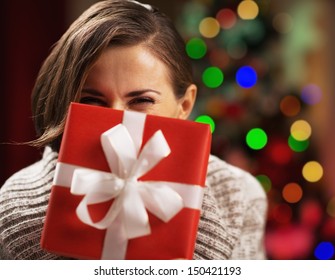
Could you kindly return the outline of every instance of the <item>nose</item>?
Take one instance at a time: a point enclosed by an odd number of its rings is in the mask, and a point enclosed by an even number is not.
[[[115,101],[111,103],[109,107],[112,109],[119,110],[125,110],[126,108],[126,104],[122,103],[124,102],[117,101]]]

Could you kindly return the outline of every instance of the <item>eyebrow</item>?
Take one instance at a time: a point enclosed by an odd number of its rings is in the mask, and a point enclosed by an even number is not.
[[[147,92],[153,92],[157,94],[161,95],[161,92],[151,89],[140,89],[142,90],[138,90],[132,91],[130,92],[125,95],[127,97],[134,97],[139,96]]]
[[[95,96],[98,96],[103,97],[104,95],[100,92],[96,90],[89,88],[84,88],[83,87],[82,92],[91,94]]]
[[[147,92],[153,92],[157,94],[161,95],[161,92],[157,91],[158,90],[148,89],[143,89],[139,90],[136,90],[129,92],[124,96],[128,98],[130,97],[134,97],[139,96]],[[100,92],[94,89],[90,88],[84,88],[83,87],[82,92],[91,94],[97,96],[103,97],[105,95]]]

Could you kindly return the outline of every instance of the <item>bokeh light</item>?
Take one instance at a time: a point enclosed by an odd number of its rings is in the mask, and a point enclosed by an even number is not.
[[[311,135],[312,131],[312,129],[310,125],[307,121],[303,120],[296,120],[291,126],[290,130],[292,137],[294,137],[296,140],[301,141],[307,140]]]
[[[241,2],[240,2],[239,6],[238,4],[237,12],[240,18],[246,20],[250,20],[254,19],[258,16],[259,12],[259,8],[257,4],[254,1],[250,0],[245,0]]]
[[[274,16],[272,24],[273,26],[276,31],[282,34],[285,34],[291,31],[293,27],[293,19],[291,15],[287,13],[280,13]]]
[[[198,36],[199,34],[199,23],[203,18],[207,16],[208,12],[207,8],[203,4],[203,3],[191,1],[187,1],[184,6],[181,10],[180,17],[180,18],[182,22],[183,23],[178,25],[181,34],[187,34],[187,37]]]
[[[292,217],[292,209],[288,204],[284,203],[283,203],[275,206],[273,210],[273,217],[276,221],[277,222],[283,224],[289,223]]]
[[[218,49],[213,49],[209,54],[209,59],[212,66],[214,66],[218,67],[222,69],[226,68],[229,64],[230,62],[230,58],[226,51],[223,49],[216,48]]]
[[[320,260],[327,260],[331,259],[334,255],[334,246],[331,242],[323,241],[324,242],[320,242],[315,249],[314,252],[315,257]]]
[[[316,182],[320,180],[322,178],[323,174],[323,169],[321,165],[321,164],[316,161],[309,161],[304,165],[302,170],[302,174],[305,180],[309,182]]]
[[[233,10],[226,8],[228,9],[222,9],[216,14],[216,18],[219,23],[221,28],[224,29],[228,29],[232,28],[235,24],[237,20],[237,18],[236,14]]]
[[[270,178],[268,176],[261,174],[262,175],[258,175],[257,174],[256,179],[259,181],[263,188],[265,192],[269,192],[270,191],[272,187],[272,183]]]
[[[241,30],[244,38],[249,42],[253,44],[256,44],[261,42],[266,34],[265,26],[264,25],[259,19],[255,19],[253,20],[245,21],[241,27]]]
[[[193,59],[200,59],[206,55],[207,50],[207,46],[205,42],[200,38],[193,38],[189,40],[186,45],[186,51],[189,57]]]
[[[220,30],[220,25],[219,23],[215,18],[211,17],[206,17],[200,22],[199,27],[199,31],[201,35],[207,38],[213,38],[217,36],[219,34]]]
[[[258,57],[250,60],[248,65],[250,66],[256,71],[258,78],[265,78],[268,73],[269,75],[270,65],[262,58]]]
[[[322,97],[322,92],[319,86],[318,86],[314,84],[311,84],[304,87],[301,92],[301,98],[306,104],[313,105],[319,103]]]
[[[213,67],[208,67],[203,73],[202,78],[203,82],[207,87],[211,88],[215,88],[219,87],[222,83],[224,79],[224,75],[220,68],[212,66]]]
[[[329,202],[327,204],[327,214],[330,216],[335,218],[335,197],[331,198]]]
[[[212,153],[221,157],[228,162],[244,169],[254,175],[266,194],[268,202],[266,230],[264,238],[270,240],[266,245],[267,256],[271,259],[315,259],[314,250],[320,241],[332,241],[335,247],[335,196],[327,185],[326,174],[329,162],[321,157],[318,147],[313,145],[313,141],[318,139],[318,134],[324,126],[318,120],[327,112],[323,110],[327,97],[326,92],[318,79],[303,79],[310,76],[303,71],[312,71],[313,66],[305,68],[301,63],[293,63],[294,59],[305,63],[306,49],[316,47],[313,43],[319,31],[307,6],[291,3],[284,7],[275,7],[268,1],[245,0],[227,1],[200,0],[192,2],[202,6],[205,12],[194,20],[192,12],[185,10],[185,14],[189,19],[177,18],[177,23],[181,26],[186,21],[194,27],[193,33],[183,32],[188,56],[193,60],[194,75],[199,88],[199,95],[194,117],[197,122],[207,123],[213,134]],[[310,161],[317,161],[317,167],[310,165]],[[333,221],[325,226],[327,219]],[[324,144],[332,142],[325,139]],[[242,139],[243,144],[235,140]],[[248,4],[254,8],[246,8]],[[286,68],[293,70],[288,73]],[[326,151],[328,146],[322,146]],[[306,42],[312,44],[307,47]]]
[[[208,100],[205,105],[206,112],[211,116],[219,118],[223,116],[225,112],[226,103],[225,102],[222,98],[216,96]]]
[[[255,70],[252,67],[248,66],[243,66],[239,68],[236,74],[236,81],[241,87],[245,88],[249,88],[254,86],[257,82],[257,74]]]
[[[286,142],[287,141],[277,140],[276,141],[272,141],[272,143],[269,143],[268,148],[268,153],[273,162],[277,163],[275,164],[283,165],[287,164],[291,161],[293,154],[292,150],[290,148]]]
[[[291,149],[295,152],[303,152],[307,150],[309,146],[309,140],[305,140],[301,141],[296,140],[291,134],[288,139],[288,144]]]
[[[225,117],[230,118],[228,119],[240,120],[243,116],[245,113],[245,108],[243,108],[243,106],[237,102],[234,102],[227,104],[226,108],[226,112]]]
[[[287,183],[289,184],[285,185],[282,191],[282,195],[285,200],[290,203],[296,203],[301,200],[301,199],[303,195],[303,191],[301,187],[301,186],[296,183]]]
[[[214,121],[210,116],[206,115],[202,115],[198,116],[195,120],[197,122],[201,123],[208,124],[210,125],[210,129],[212,133],[214,132],[215,128],[215,123]]]
[[[301,105],[300,101],[297,97],[289,95],[284,97],[283,97],[281,101],[280,102],[280,109],[282,113],[286,116],[290,117],[295,116],[299,113],[301,109]]]
[[[328,217],[323,221],[321,229],[321,236],[326,240],[333,240],[333,239],[335,235],[335,219],[332,217]]]
[[[271,258],[283,260],[298,259],[303,259],[307,256],[312,249],[311,243],[312,245],[314,241],[314,235],[308,228],[294,224],[289,225],[281,226],[274,230],[269,229],[267,232],[266,239],[265,239],[267,251]]]
[[[237,60],[242,58],[247,54],[248,50],[248,48],[245,42],[241,40],[232,40],[227,43],[227,53],[228,53],[230,57]]]
[[[246,138],[246,142],[249,147],[254,150],[259,150],[265,147],[267,143],[268,139],[267,135],[263,129],[259,128],[253,128],[247,133]]]
[[[321,206],[319,202],[314,199],[306,199],[305,197],[305,199],[301,201],[301,207],[299,208],[301,224],[309,228],[316,228],[320,224],[323,217],[324,211],[323,207]]]

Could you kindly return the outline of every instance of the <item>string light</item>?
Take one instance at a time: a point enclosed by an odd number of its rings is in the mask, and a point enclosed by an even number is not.
[[[310,156],[315,152],[310,145],[312,133],[315,133],[309,121],[298,119],[310,105],[318,104],[322,99],[322,92],[319,86],[315,84],[307,84],[298,92],[296,88],[289,89],[281,88],[277,91],[263,95],[261,91],[266,91],[267,83],[276,78],[271,73],[272,57],[256,55],[262,50],[264,41],[272,38],[268,31],[273,29],[282,35],[292,32],[294,26],[300,19],[287,13],[271,14],[264,7],[268,1],[240,0],[236,3],[226,4],[231,8],[217,9],[212,17],[207,17],[210,5],[211,10],[219,7],[214,0],[194,1],[204,8],[201,18],[197,17],[197,21],[189,21],[191,26],[196,29],[194,33],[189,33],[186,38],[192,38],[187,42],[186,49],[188,56],[196,61],[198,67],[195,71],[204,71],[194,73],[201,78],[205,87],[215,90],[201,90],[203,100],[200,104],[208,115],[199,116],[195,121],[209,124],[213,133],[216,125],[213,118],[220,120],[220,129],[226,129],[218,134],[216,140],[220,139],[220,147],[214,147],[216,153],[222,153],[222,146],[227,146],[243,128],[253,126],[245,136],[247,147],[253,150],[264,150],[256,153],[244,154],[245,160],[255,160],[259,163],[258,168],[269,176],[262,174],[255,176],[271,200],[269,218],[271,225],[280,224],[272,230],[284,237],[276,249],[278,253],[284,246],[288,257],[297,258],[306,258],[313,254],[316,238],[327,238],[319,232],[326,212],[330,221],[335,219],[335,197],[326,202],[319,203],[319,196],[315,196],[308,202],[309,192],[322,192],[322,188],[310,187],[311,184],[301,185],[301,174],[307,182],[318,182],[323,176],[323,166],[318,162],[305,160],[306,164],[301,167],[301,160]],[[283,139],[273,139],[277,132],[283,137],[283,132],[278,131],[271,135],[266,133],[267,126],[262,128],[258,127],[262,120],[268,117],[284,118],[283,123],[290,121],[289,134]],[[311,237],[301,245],[302,238],[296,238],[297,234],[289,243],[286,236],[277,228],[286,228],[300,226],[300,230]],[[294,250],[292,244],[299,244],[301,248],[300,254],[289,254]],[[266,66],[259,67],[253,63],[256,56]],[[325,259],[324,254],[319,252],[314,254],[319,259]],[[194,19],[194,15],[187,10],[187,18]],[[272,165],[280,168],[281,172],[271,170]],[[243,127],[236,126],[237,120],[242,121]],[[286,95],[279,96],[283,89]],[[245,111],[241,113],[237,109],[241,108]],[[282,140],[279,144],[273,140]],[[251,90],[241,90],[240,87]],[[237,6],[236,10],[230,9]],[[260,7],[262,14],[260,18]]]
[[[237,19],[236,15],[234,11],[230,9],[222,9],[216,14],[216,18],[219,23],[221,28],[224,29],[229,29],[233,27],[236,23]]]
[[[300,214],[300,218],[301,224],[305,226],[310,228],[314,228],[318,226],[321,222],[323,215],[324,211],[323,208],[318,201],[310,199],[304,199],[300,208],[299,207]]]
[[[300,111],[301,109],[301,105],[300,101],[297,97],[289,95],[284,97],[283,97],[281,101],[280,102],[280,109],[283,114],[288,117],[296,116]]]
[[[237,12],[240,18],[244,20],[250,20],[254,19],[258,16],[259,12],[259,8],[257,4],[254,1],[250,0],[245,0],[241,2],[240,2],[239,6],[238,4]]]
[[[322,97],[322,92],[319,86],[318,86],[314,84],[311,84],[304,87],[301,92],[301,98],[306,104],[313,105],[319,103]]]
[[[292,151],[287,144],[286,141],[278,140],[274,141],[273,140],[270,146],[269,144],[268,151],[268,152],[272,160],[276,163],[282,165],[288,164],[291,160],[293,155]]]
[[[210,116],[206,115],[202,115],[198,116],[195,120],[195,121],[200,123],[209,124],[210,126],[211,132],[213,133],[215,129],[215,123],[214,121]]]
[[[327,260],[331,259],[334,255],[334,245],[330,242],[322,241],[324,242],[320,242],[315,249],[314,252],[315,257],[320,260]]]
[[[303,195],[303,191],[301,187],[301,186],[296,183],[287,183],[289,184],[285,185],[282,191],[282,195],[285,200],[290,203],[296,203],[301,200],[301,199]]]
[[[294,137],[296,140],[301,141],[307,140],[311,135],[312,131],[310,124],[307,121],[303,120],[296,120],[291,126],[290,130],[292,137]]]
[[[256,179],[259,181],[263,188],[265,192],[269,192],[270,191],[272,187],[272,183],[270,178],[268,176],[261,174],[263,175],[258,175],[257,174]]]
[[[308,149],[309,145],[309,140],[305,140],[301,141],[296,140],[291,134],[288,139],[288,144],[291,149],[295,152],[302,152]]]
[[[210,88],[215,88],[219,87],[222,83],[224,79],[224,75],[220,68],[214,66],[210,66],[212,67],[209,67],[203,72],[202,79],[205,85]]]
[[[265,147],[267,143],[268,139],[267,135],[263,129],[259,128],[253,128],[247,133],[246,138],[246,142],[248,146],[252,149],[257,150],[259,150]]]
[[[302,170],[302,174],[305,180],[309,182],[316,182],[320,180],[322,178],[323,174],[323,169],[321,165],[321,164],[316,161],[309,161],[304,165]]]
[[[205,17],[200,23],[199,27],[199,31],[201,35],[207,38],[213,38],[217,36],[219,34],[220,30],[220,25],[218,21],[215,18],[211,17]]]
[[[237,84],[244,88],[249,88],[254,86],[257,82],[257,74],[255,70],[250,66],[243,66],[239,68],[236,74],[236,80]]]
[[[203,58],[206,54],[207,50],[207,46],[205,42],[200,38],[193,38],[189,40],[186,45],[186,51],[189,57],[193,59],[199,59]]]

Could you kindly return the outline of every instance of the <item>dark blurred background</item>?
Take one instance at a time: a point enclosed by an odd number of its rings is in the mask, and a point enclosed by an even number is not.
[[[335,50],[335,1],[331,0],[254,0],[188,0],[178,1],[149,0],[145,1],[158,7],[172,18],[187,44],[187,51],[193,62],[196,81],[199,88],[197,105],[192,116],[194,120],[212,123],[213,137],[212,153],[229,162],[251,172],[263,185],[269,200],[268,221],[266,231],[266,246],[269,259],[334,259],[335,229],[335,194],[334,105],[335,81],[334,76]],[[20,143],[34,139],[35,134],[31,118],[30,95],[38,70],[52,47],[74,19],[96,0],[25,0],[6,0],[0,2],[1,68],[0,82],[2,90],[0,106],[0,173],[0,187],[10,175],[40,158],[40,151],[26,145],[8,144],[15,142]]]

